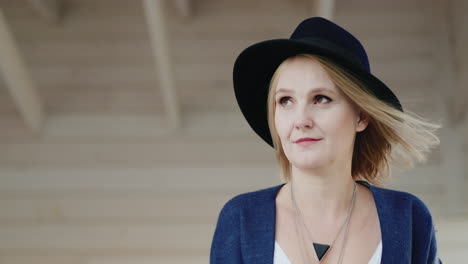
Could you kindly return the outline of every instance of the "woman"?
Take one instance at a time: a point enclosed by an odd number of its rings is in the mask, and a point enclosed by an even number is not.
[[[412,167],[414,160],[423,162],[431,149],[440,143],[434,132],[439,126],[425,121],[415,115],[404,112],[399,100],[389,88],[371,73],[366,53],[359,41],[347,31],[324,18],[314,17],[300,23],[290,38],[269,40],[252,45],[243,51],[236,60],[234,68],[234,85],[236,97],[243,114],[254,131],[274,149],[285,183],[269,188],[238,195],[226,203],[220,213],[211,246],[210,263],[296,264],[303,263],[441,263],[438,257],[435,230],[430,212],[423,202],[414,195],[380,187],[388,177],[390,160]]]

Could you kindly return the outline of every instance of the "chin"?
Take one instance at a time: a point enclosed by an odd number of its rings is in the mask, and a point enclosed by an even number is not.
[[[293,157],[290,161],[293,166],[299,169],[304,170],[308,170],[317,168],[326,165],[326,163],[323,157],[307,156],[308,157],[301,156],[299,157]]]
[[[321,167],[319,164],[299,164],[295,163],[297,164],[291,164],[295,167],[300,170],[305,170],[305,171],[309,170],[313,170],[318,168]]]

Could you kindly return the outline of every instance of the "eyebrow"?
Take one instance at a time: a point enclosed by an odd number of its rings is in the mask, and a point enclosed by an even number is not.
[[[307,93],[309,94],[313,93],[326,92],[334,94],[336,93],[333,90],[321,87],[320,87],[313,89]],[[294,93],[294,91],[290,89],[286,88],[279,88],[276,92],[276,94],[283,92],[284,93]]]

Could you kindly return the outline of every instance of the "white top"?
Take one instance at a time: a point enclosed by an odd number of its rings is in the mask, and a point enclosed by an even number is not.
[[[277,242],[275,239],[274,259],[274,264],[291,264],[290,260],[289,259],[283,250]],[[382,249],[382,242],[381,240],[375,251],[373,255],[369,261],[368,264],[379,264],[381,263]]]

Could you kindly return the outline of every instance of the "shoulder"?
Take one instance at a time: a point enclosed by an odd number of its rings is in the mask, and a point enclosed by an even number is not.
[[[413,194],[408,192],[391,189],[380,187],[372,186],[374,194],[378,194],[376,196],[381,199],[386,198],[383,202],[394,206],[401,207],[406,207],[410,206],[416,210],[428,211],[426,204],[417,196]]]
[[[432,222],[432,218],[431,213],[428,207],[421,198],[411,193],[403,191],[395,190],[381,187],[371,186],[377,204],[379,204],[382,208],[393,211],[397,211],[400,213],[407,214],[412,218],[418,220],[423,220],[427,221]]]
[[[231,237],[235,235],[234,229],[239,230],[240,226],[247,221],[248,223],[255,219],[258,223],[271,221],[271,214],[273,214],[272,208],[275,206],[275,196],[281,185],[263,189],[239,194],[233,197],[226,202],[219,213],[215,237],[224,236],[229,236]]]
[[[222,212],[226,212],[235,211],[241,209],[251,208],[263,204],[275,201],[275,198],[278,191],[283,184],[275,186],[257,190],[238,194],[227,201],[222,208]]]

